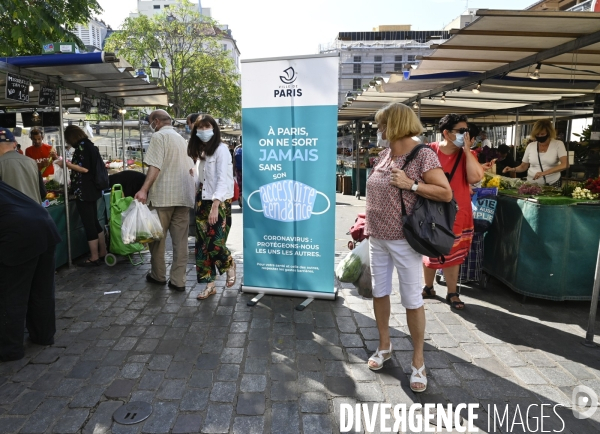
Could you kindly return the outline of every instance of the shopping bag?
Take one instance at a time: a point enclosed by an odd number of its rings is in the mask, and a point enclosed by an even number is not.
[[[124,244],[129,244],[137,242],[144,243],[156,240],[160,240],[164,235],[161,223],[156,210],[150,211],[147,205],[143,204],[135,199],[123,214],[122,212],[122,222],[121,235]]]
[[[360,248],[367,253],[366,256],[366,260],[361,260],[361,272],[359,277],[353,284],[357,289],[360,296],[367,298],[372,298],[372,285],[369,253],[369,239],[366,239],[358,245],[357,249]]]
[[[358,280],[366,263],[369,267],[369,245],[368,240],[362,242],[345,257],[339,264],[336,269],[336,277],[342,282],[352,283]]]
[[[110,242],[109,249],[111,253],[119,255],[127,255],[138,252],[144,249],[144,245],[134,242],[126,245],[123,240],[122,234],[123,218],[122,220],[123,214],[129,207],[133,201],[132,197],[123,197],[122,185],[116,183],[112,188],[110,199],[110,219],[109,223],[110,233]]]
[[[233,196],[231,200],[233,202],[235,202],[239,200],[239,186],[236,179],[234,177],[234,191]]]

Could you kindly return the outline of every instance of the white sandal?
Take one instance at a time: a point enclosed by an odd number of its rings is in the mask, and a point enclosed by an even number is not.
[[[425,367],[424,363],[420,369],[415,368],[411,363],[412,373],[410,380],[410,387],[413,392],[418,393],[424,392],[427,388],[427,377],[423,373]],[[422,384],[425,386],[421,389],[415,389],[412,385],[413,383]]]
[[[380,351],[378,347],[376,351],[368,360],[368,362],[372,361],[376,363],[378,367],[373,367],[368,363],[369,369],[376,371],[382,369],[386,361],[391,359],[392,345],[390,341],[390,348],[387,350],[381,350]],[[389,357],[383,357],[388,353]]]

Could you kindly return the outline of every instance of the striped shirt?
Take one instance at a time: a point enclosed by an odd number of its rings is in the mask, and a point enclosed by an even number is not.
[[[187,142],[170,126],[165,126],[152,135],[145,160],[146,165],[158,168],[160,172],[156,180],[151,187],[148,194],[148,203],[155,207],[166,207],[181,206],[194,208],[194,180],[189,172],[193,165],[193,161],[187,154]]]

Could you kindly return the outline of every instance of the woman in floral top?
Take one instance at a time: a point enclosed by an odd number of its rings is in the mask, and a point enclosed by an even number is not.
[[[366,232],[370,237],[370,258],[373,288],[373,304],[379,335],[379,346],[367,364],[372,371],[381,369],[385,361],[391,359],[392,349],[389,330],[390,304],[390,295],[392,291],[392,275],[395,267],[399,277],[401,302],[406,309],[407,321],[414,347],[410,388],[416,392],[423,392],[427,385],[423,352],[425,324],[425,315],[421,293],[422,256],[410,247],[403,234],[400,189],[403,196],[407,214],[411,214],[418,195],[434,200],[448,202],[452,199],[452,192],[435,153],[428,148],[420,149],[417,155],[408,165],[405,170],[401,170],[408,155],[419,143],[412,138],[423,133],[422,125],[413,111],[403,104],[393,103],[378,111],[375,117],[381,138],[389,143],[389,148],[381,152],[373,170],[367,181]]]

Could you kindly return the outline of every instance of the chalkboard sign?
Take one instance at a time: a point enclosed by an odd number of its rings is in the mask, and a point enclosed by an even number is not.
[[[111,104],[109,99],[100,99],[98,106],[98,113],[107,115],[110,114]]]
[[[81,98],[80,106],[80,110],[85,113],[90,113],[92,105],[92,98],[86,95],[82,95]]]
[[[7,72],[6,81],[6,87],[5,85],[6,92],[5,96],[7,100],[8,99],[25,103],[29,102],[29,87],[30,83],[29,79],[15,75]]]
[[[47,87],[41,86],[40,89],[39,96],[38,105],[43,106],[52,106],[52,107],[56,105],[56,89],[51,87]]]

